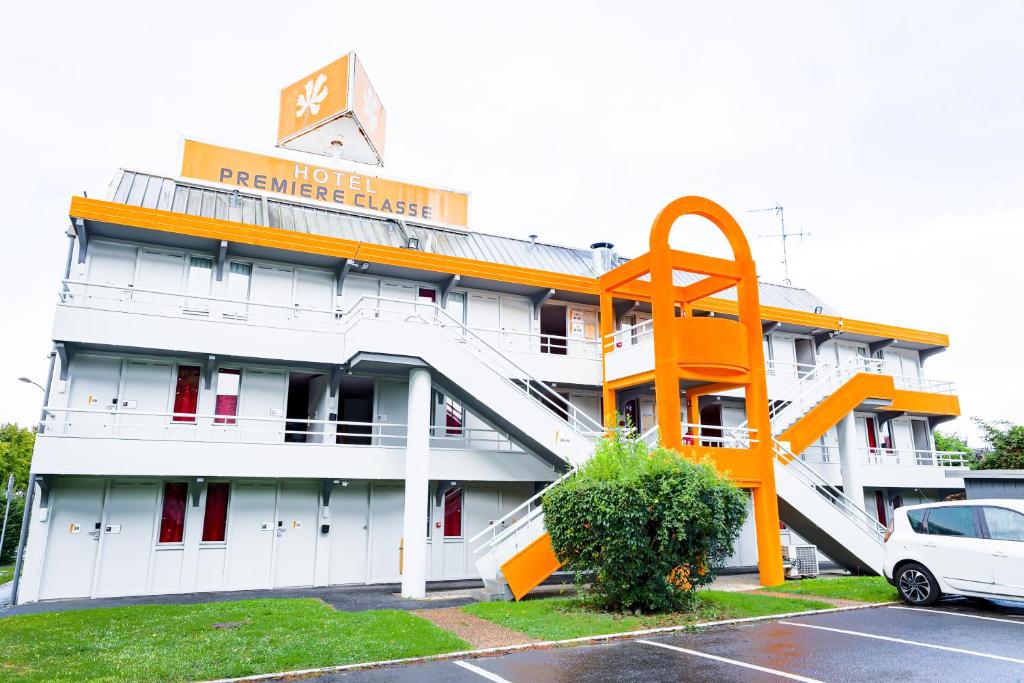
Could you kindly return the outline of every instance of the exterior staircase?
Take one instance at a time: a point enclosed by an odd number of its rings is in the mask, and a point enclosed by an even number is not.
[[[602,425],[513,361],[470,328],[453,318],[442,308],[434,304],[365,296],[343,315],[347,322],[344,328],[345,357],[350,368],[368,367],[378,371],[397,370],[418,365],[430,367],[433,382],[461,400],[472,412],[506,433],[526,449],[544,459],[560,473],[588,459],[593,451],[595,439],[605,431]]]

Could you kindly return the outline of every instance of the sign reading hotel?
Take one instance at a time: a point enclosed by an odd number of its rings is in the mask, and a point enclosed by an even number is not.
[[[376,165],[383,165],[386,116],[384,109],[363,66],[354,53],[349,53],[336,61],[305,76],[282,90],[280,100],[277,146],[294,150]]]
[[[372,211],[402,219],[418,220],[458,227],[466,227],[468,218],[468,197],[465,193],[411,184],[347,170],[263,155],[185,139],[181,176],[247,189],[335,204],[355,209]]]

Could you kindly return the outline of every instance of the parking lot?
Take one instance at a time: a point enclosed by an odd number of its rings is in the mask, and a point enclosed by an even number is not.
[[[755,681],[781,679],[808,681],[857,681],[880,680],[923,681],[1024,681],[1024,609],[1012,606],[981,606],[953,600],[925,610],[894,606],[829,613],[584,646],[521,651],[505,655],[324,675],[319,681],[481,682],[486,680],[515,683],[541,681]]]

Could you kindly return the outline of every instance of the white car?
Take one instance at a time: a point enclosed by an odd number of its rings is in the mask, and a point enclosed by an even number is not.
[[[1024,500],[980,499],[909,506],[897,508],[885,536],[884,575],[897,588],[904,601],[914,605],[933,605],[943,594],[1024,602]]]

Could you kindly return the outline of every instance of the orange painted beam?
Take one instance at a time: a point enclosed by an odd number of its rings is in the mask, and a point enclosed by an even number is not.
[[[550,535],[546,533],[536,539],[504,563],[500,568],[514,597],[518,601],[552,574],[563,566],[553,550]]]
[[[683,300],[689,303],[696,302],[736,285],[736,281],[729,278],[716,276],[710,276],[700,281],[682,288],[682,292]]]
[[[792,452],[798,455],[863,402],[868,399],[892,400],[895,390],[892,376],[873,373],[858,373],[778,436],[779,440],[789,442]]]
[[[598,279],[417,251],[261,226],[132,206],[101,200],[76,196],[71,198],[70,217],[139,228],[342,258],[357,258],[406,267],[581,293],[597,296],[602,289]],[[944,334],[776,307],[760,306],[760,317],[765,320],[866,335],[945,347],[949,345],[948,336]],[[736,301],[708,297],[701,300],[700,309],[736,316],[740,310]],[[635,281],[618,289],[614,294],[641,301],[650,301],[649,282]]]
[[[941,394],[903,390],[895,390],[890,410],[921,415],[934,415],[957,416],[961,415],[959,399],[956,395]]]

